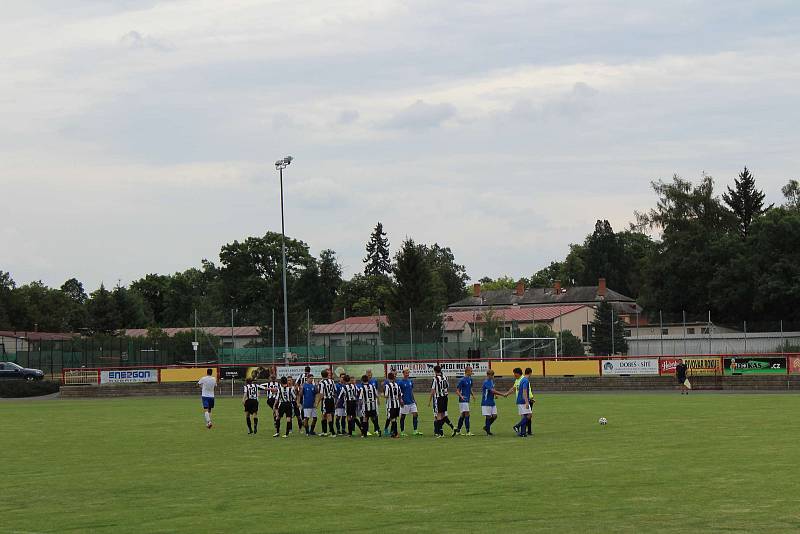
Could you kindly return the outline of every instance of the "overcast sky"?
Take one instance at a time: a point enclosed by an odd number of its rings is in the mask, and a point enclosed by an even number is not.
[[[27,0],[0,4],[0,267],[21,283],[37,280],[56,286],[74,275],[89,289],[199,265],[202,257],[217,262],[221,244],[280,229],[279,188],[273,161],[289,153],[297,159],[285,172],[286,232],[309,243],[314,254],[327,247],[337,251],[347,277],[361,270],[366,239],[377,220],[384,222],[394,252],[404,237],[449,246],[473,279],[504,274],[526,276],[566,254],[570,243],[582,241],[598,218],[607,218],[618,231],[655,200],[648,182],[677,173],[696,181],[704,170],[726,185],[746,163],[771,201],[780,201],[780,185],[800,176],[800,7],[796,1],[549,2],[451,2],[190,0]]]

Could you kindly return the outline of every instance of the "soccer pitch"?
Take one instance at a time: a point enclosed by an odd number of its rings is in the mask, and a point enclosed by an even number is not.
[[[239,398],[218,397],[213,430],[205,429],[199,398],[152,398],[0,402],[0,448],[3,452],[0,532],[361,532],[393,529],[404,532],[488,532],[521,528],[547,532],[692,532],[727,531],[797,532],[800,528],[800,445],[800,396],[787,394],[538,394],[532,439],[515,438],[510,427],[519,420],[511,399],[501,399],[494,438],[483,435],[479,406],[474,406],[471,437],[433,439],[431,412],[420,402],[422,436],[393,440],[382,438],[307,438],[295,432],[289,439],[274,439],[270,418],[262,414],[259,435],[247,435]],[[605,428],[596,422],[602,415],[610,420]]]

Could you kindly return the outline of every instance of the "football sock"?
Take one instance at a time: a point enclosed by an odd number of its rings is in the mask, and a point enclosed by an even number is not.
[[[400,416],[400,420],[399,427],[400,425],[400,430],[402,433],[405,429],[405,421],[406,415],[404,414]]]
[[[209,412],[205,411],[207,412],[204,412],[204,418],[207,424],[208,423],[211,421]]]
[[[490,424],[489,422],[490,427],[497,419],[497,415],[492,415],[490,419]]]
[[[312,419],[311,430],[311,432],[315,432],[315,428],[317,423],[317,419],[316,417]]]
[[[527,427],[527,422],[525,417],[523,416],[518,424],[519,429],[519,433],[523,434],[526,433]]]
[[[390,420],[387,416],[387,420],[386,418],[384,426],[384,431],[388,430],[388,429],[390,425]]]
[[[465,427],[467,432],[470,432],[470,417],[469,415],[464,417],[464,421]]]
[[[322,432],[323,434],[327,433],[328,423],[327,425],[327,420],[323,418],[322,423]]]
[[[461,430],[462,426],[464,423],[464,416],[460,416],[458,420],[457,429],[459,431]]]
[[[249,432],[252,432],[252,427],[250,415],[248,414],[246,417],[246,424]]]
[[[485,416],[486,421],[485,422],[484,429],[489,430],[491,425],[491,416]]]
[[[442,421],[446,424],[452,429],[454,428],[452,423],[448,416],[445,416],[443,420]]]
[[[393,436],[397,436],[398,434],[398,425],[396,420],[393,420],[391,424],[391,431]]]
[[[527,432],[529,435],[532,434],[532,419],[528,419],[526,424]]]
[[[253,418],[254,432],[257,432],[258,426],[258,421],[259,421],[258,417],[255,417]]]
[[[415,414],[414,414],[412,419],[413,427],[414,431],[417,431],[418,425],[418,416]]]
[[[286,435],[288,436],[292,429],[292,419],[290,418],[287,419],[286,431]]]
[[[276,418],[274,418],[274,424],[276,431],[276,433],[280,433],[280,418],[278,417]]]

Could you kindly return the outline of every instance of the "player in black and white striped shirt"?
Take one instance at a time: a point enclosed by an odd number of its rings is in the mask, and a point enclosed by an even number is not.
[[[286,432],[283,437],[287,438],[292,429],[292,420],[294,413],[294,406],[296,406],[296,393],[294,387],[290,384],[286,377],[281,377],[276,403],[277,408],[276,425],[276,432],[273,437],[280,437],[280,424],[281,418],[286,417]]]
[[[364,374],[361,379],[362,386],[359,390],[359,400],[363,403],[364,409],[364,414],[361,423],[361,428],[362,438],[371,435],[368,430],[370,421],[372,422],[375,431],[375,435],[380,436],[380,431],[378,419],[378,391],[374,384],[370,382],[368,375]]]
[[[434,402],[434,408],[436,415],[436,419],[434,425],[434,433],[437,438],[444,437],[443,428],[445,423],[449,424],[455,436],[455,430],[452,424],[446,416],[448,405],[448,383],[441,370],[441,366],[437,365],[434,368],[434,376],[432,381],[431,392],[428,405],[430,406],[431,400]]]
[[[385,384],[383,393],[385,398],[387,415],[390,420],[391,426],[391,438],[399,438],[397,421],[402,403],[402,392],[395,380],[395,374],[391,372],[387,376],[388,380]]]
[[[345,410],[347,418],[348,434],[351,438],[356,424],[355,419],[357,409],[358,395],[358,389],[351,381],[351,377],[348,375],[344,375],[344,383],[339,393],[339,397],[343,399],[345,406]]]
[[[336,385],[334,381],[329,378],[329,371],[325,368],[321,373],[322,379],[319,383],[319,392],[322,415],[322,432],[321,436],[335,436],[333,419],[335,411],[336,399]]]
[[[258,397],[258,386],[254,384],[252,378],[248,377],[243,389],[243,399],[244,410],[246,414],[246,422],[248,429],[248,434],[253,434],[257,433],[258,427],[258,410],[259,406]],[[251,424],[251,414],[253,417],[253,421]]]

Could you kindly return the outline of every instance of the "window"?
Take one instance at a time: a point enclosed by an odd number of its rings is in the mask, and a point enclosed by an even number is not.
[[[687,328],[687,334],[690,335],[694,335],[695,333],[695,329],[694,327],[691,327]]]
[[[669,332],[667,328],[662,328],[661,331],[661,335],[669,335]]]
[[[589,324],[583,324],[581,327],[581,341],[584,343],[589,343],[591,338],[592,330],[592,326]]]
[[[629,329],[625,329],[624,332],[624,336],[627,337],[631,337],[632,335],[632,331]]]

